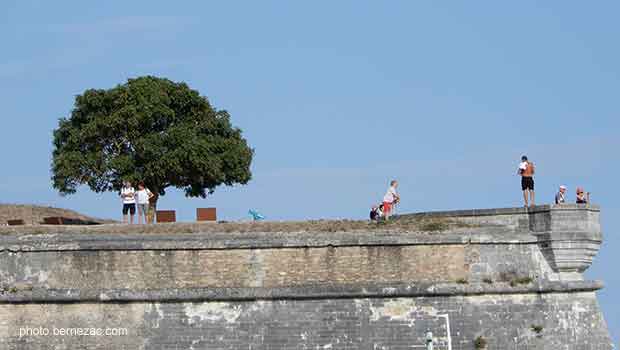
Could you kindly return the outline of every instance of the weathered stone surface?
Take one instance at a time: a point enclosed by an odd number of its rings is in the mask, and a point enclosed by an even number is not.
[[[594,292],[582,293],[569,293],[506,295],[488,295],[465,297],[371,298],[347,298],[233,302],[138,303],[24,304],[12,304],[0,308],[0,337],[5,341],[0,345],[2,349],[358,349],[408,349],[421,346],[427,329],[433,331],[436,349],[446,349],[449,341],[453,349],[473,349],[473,340],[481,335],[488,339],[490,349],[611,349],[604,321],[601,317]],[[45,327],[53,334],[54,329],[88,328],[127,329],[127,335],[111,336],[18,336],[21,328],[23,333],[27,327]],[[531,329],[534,325],[542,327],[540,334]]]
[[[437,283],[427,282],[404,284],[385,283],[337,285],[309,285],[290,287],[227,287],[144,289],[140,290],[116,288],[112,289],[59,289],[37,288],[25,283],[18,283],[0,294],[0,304],[13,303],[39,303],[52,302],[56,303],[95,302],[162,302],[227,301],[282,300],[307,299],[358,298],[406,297],[441,297],[510,294],[538,294],[584,292],[592,292],[603,288],[602,281],[537,281],[526,284],[513,284],[509,282],[477,283]]]
[[[428,217],[450,217],[469,226],[441,233],[401,232],[326,232],[170,234],[99,234],[0,235],[0,350],[9,349],[400,349],[421,348],[426,331],[433,331],[436,349],[473,349],[476,336],[486,337],[490,349],[612,349],[611,342],[594,293],[603,286],[601,282],[583,280],[582,272],[590,265],[602,240],[597,207],[570,205],[415,214]],[[116,336],[62,335],[53,333],[80,328],[96,328],[124,333]],[[52,335],[37,335],[35,329],[47,329]]]
[[[263,249],[145,251],[82,251],[23,253],[0,252],[0,264],[8,268],[0,272],[3,280],[10,283],[27,281],[37,287],[52,288],[78,288],[82,289],[119,288],[141,289],[199,287],[278,287],[325,283],[335,284],[422,281],[454,281],[461,278],[468,278],[469,273],[465,245],[422,245],[418,246],[385,246]]]

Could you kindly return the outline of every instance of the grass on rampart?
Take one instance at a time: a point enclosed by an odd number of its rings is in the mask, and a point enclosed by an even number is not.
[[[447,218],[403,218],[385,221],[373,222],[366,220],[329,220],[287,221],[277,222],[273,221],[253,222],[186,223],[157,224],[153,225],[133,225],[111,224],[87,226],[66,226],[44,225],[22,226],[0,226],[0,234],[83,234],[95,234],[99,233],[116,234],[145,234],[196,233],[241,233],[264,232],[285,233],[308,232],[326,233],[335,232],[415,232],[438,233],[455,229],[470,227]]]

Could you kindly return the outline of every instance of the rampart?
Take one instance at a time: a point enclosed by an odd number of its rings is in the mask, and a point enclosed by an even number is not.
[[[212,223],[207,232],[146,234],[91,231],[90,227],[66,233],[13,233],[0,236],[0,349],[424,349],[427,332],[432,332],[435,349],[476,349],[475,340],[487,342],[487,349],[612,349],[611,341],[594,293],[603,286],[601,282],[584,280],[582,273],[589,267],[602,242],[598,206],[552,206],[425,213],[403,215],[396,220],[447,220],[454,224],[447,230],[392,231],[391,226],[378,224],[376,229],[330,232],[221,232]],[[129,334],[120,336],[19,335],[21,331],[38,327],[50,330],[83,328],[126,329]]]
[[[0,225],[5,225],[10,221],[19,220],[28,225],[41,225],[46,217],[61,217],[83,221],[85,223],[113,223],[113,220],[104,220],[96,218],[92,218],[78,213],[74,211],[65,209],[32,205],[4,204],[0,204]]]

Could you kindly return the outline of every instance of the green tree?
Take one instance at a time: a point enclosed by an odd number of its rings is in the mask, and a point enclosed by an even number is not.
[[[94,192],[120,191],[123,181],[144,181],[154,194],[164,195],[167,187],[183,189],[188,197],[205,197],[220,185],[246,184],[251,178],[250,167],[254,151],[249,147],[240,129],[231,126],[230,115],[224,110],[217,110],[211,106],[207,99],[185,84],[150,76],[135,78],[108,90],[90,89],[75,98],[75,105],[70,117],[60,119],[58,128],[54,131],[52,169],[52,186],[63,195],[75,193],[79,185],[86,185]]]

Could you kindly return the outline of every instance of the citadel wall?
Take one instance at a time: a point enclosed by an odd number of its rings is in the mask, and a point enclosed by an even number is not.
[[[435,349],[475,349],[474,341],[480,337],[488,341],[488,349],[612,349],[610,338],[594,293],[603,286],[601,282],[584,280],[582,273],[590,265],[602,241],[598,207],[565,205],[524,208],[476,210],[414,214],[400,218],[447,218],[464,223],[461,228],[440,232],[282,232],[159,234],[1,234],[0,240],[0,349],[401,349],[424,348],[426,332],[433,332]],[[19,331],[29,327],[60,328],[125,328],[129,333],[123,336],[20,336]]]

